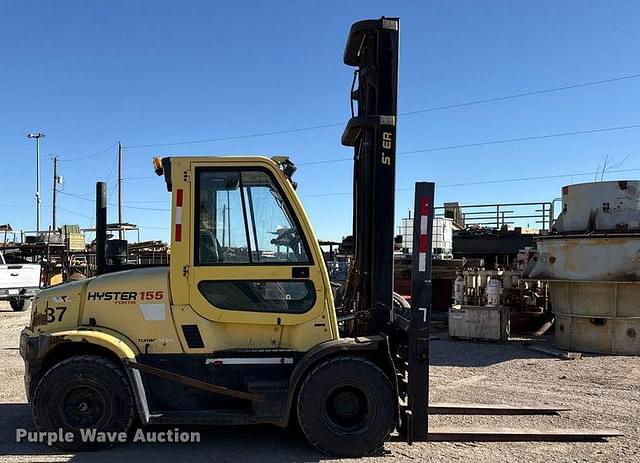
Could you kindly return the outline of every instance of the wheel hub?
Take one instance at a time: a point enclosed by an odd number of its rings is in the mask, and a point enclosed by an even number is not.
[[[88,386],[73,388],[64,396],[61,402],[63,417],[66,424],[73,428],[88,428],[94,426],[103,416],[106,409],[106,400],[104,396],[100,391]]]
[[[357,432],[365,427],[370,418],[369,403],[365,394],[359,388],[351,386],[342,386],[333,390],[327,397],[324,413],[325,422],[338,433],[345,434]]]

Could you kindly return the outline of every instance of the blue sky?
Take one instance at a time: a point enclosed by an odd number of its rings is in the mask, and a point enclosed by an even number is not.
[[[51,152],[68,159],[89,156],[122,141],[125,146],[124,220],[141,225],[143,239],[169,238],[169,197],[160,178],[152,178],[151,159],[153,155],[206,154],[288,154],[298,164],[327,159],[351,159],[351,150],[340,145],[341,127],[197,144],[144,148],[134,146],[226,137],[344,122],[348,119],[348,93],[352,70],[342,63],[342,50],[352,21],[383,15],[401,17],[400,113],[410,111],[640,73],[640,3],[633,1],[495,1],[364,2],[62,1],[53,2],[10,1],[0,3],[0,154],[4,168],[0,221],[22,229],[34,229],[34,145],[25,135],[34,129],[47,133],[42,145],[43,224],[50,224],[51,182]],[[398,156],[397,187],[409,187],[417,180],[435,180],[438,201],[473,203],[551,200],[559,195],[562,184],[593,180],[593,175],[510,183],[449,187],[445,185],[498,179],[594,172],[608,154],[610,164],[625,160],[622,169],[640,168],[639,129],[635,129]],[[589,87],[401,117],[398,128],[398,151],[402,151],[639,124],[640,77]],[[350,232],[350,195],[319,196],[326,193],[347,193],[352,189],[350,161],[300,166],[296,175],[301,196],[319,238],[335,240]],[[111,193],[115,190],[115,147],[83,161],[60,162],[65,192],[82,197],[60,195],[58,223],[93,224],[93,193],[96,180],[108,180]],[[412,191],[399,191],[396,200],[396,217],[404,216],[412,201]],[[639,177],[640,171],[605,176],[610,179]]]

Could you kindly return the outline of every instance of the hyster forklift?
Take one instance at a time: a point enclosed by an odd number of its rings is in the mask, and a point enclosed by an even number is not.
[[[354,147],[353,218],[353,260],[337,306],[318,242],[295,190],[293,162],[283,157],[166,157],[154,160],[156,173],[163,176],[172,198],[171,266],[122,270],[106,265],[106,185],[97,183],[96,220],[96,257],[99,276],[42,290],[34,301],[30,325],[21,333],[20,350],[25,362],[25,385],[38,431],[70,432],[78,438],[55,444],[66,451],[108,447],[108,442],[82,442],[80,430],[91,429],[100,432],[128,432],[136,425],[230,425],[267,423],[283,427],[296,423],[314,448],[333,455],[359,456],[378,452],[394,429],[408,442],[427,440],[427,414],[438,412],[437,407],[428,408],[431,236],[434,184],[416,184],[412,290],[411,306],[394,296],[392,284],[399,22],[395,17],[357,22],[351,27],[343,62],[356,68],[350,98],[358,104],[342,135],[342,144]],[[441,413],[461,413],[454,405],[439,408]],[[459,438],[463,433],[440,433],[430,437]]]

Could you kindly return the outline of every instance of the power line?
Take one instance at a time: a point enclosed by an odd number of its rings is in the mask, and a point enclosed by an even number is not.
[[[95,218],[91,216],[86,215],[57,205],[56,207],[59,209],[72,214],[86,218],[91,220],[95,220]]]
[[[165,203],[165,204],[169,201],[167,200],[135,200],[131,201],[128,201],[129,204],[134,203]]]
[[[165,212],[170,211],[170,209],[152,208],[141,207],[133,206],[128,206],[124,205],[123,207],[131,209],[143,210],[154,211],[160,211]],[[77,195],[60,191],[59,193],[63,194],[70,197],[85,201],[94,202],[92,199],[87,198]],[[112,203],[108,203],[108,206],[118,206]]]
[[[550,93],[597,85],[638,78],[640,74],[633,74],[622,76],[575,84],[513,94],[453,104],[420,109],[399,113],[399,116],[411,116],[419,114],[482,104],[537,95]],[[165,143],[132,145],[127,148],[131,149],[176,146],[207,143],[260,137],[315,130],[340,126],[344,126],[345,122],[338,122],[325,124],[270,131],[259,132],[250,134],[181,141]]]
[[[294,128],[265,132],[260,132],[251,134],[232,136],[213,138],[194,140],[183,141],[167,143],[149,144],[134,145],[128,146],[129,149],[148,148],[197,144],[243,139],[292,133],[340,126],[344,126],[344,122],[335,123],[312,126]]]
[[[449,150],[509,143],[544,139],[560,137],[599,133],[613,131],[636,129],[640,128],[640,124],[631,125],[592,129],[577,131],[557,133],[517,138],[512,138],[493,140],[482,142],[463,144],[445,146],[428,148],[399,152],[396,155],[405,155],[421,153],[442,151]],[[352,161],[352,158],[341,158],[339,159],[328,159],[295,164],[298,166],[322,164]]]
[[[114,161],[107,177],[106,183],[108,184],[115,170],[115,168],[117,164],[118,159],[117,154],[114,158]]]
[[[640,77],[640,74],[633,74],[635,75],[630,75],[607,79],[558,87],[509,95],[471,101],[463,103],[447,105],[417,110],[401,113],[402,116],[412,115],[442,110],[469,106],[512,99],[549,93],[573,89],[590,86],[619,81],[632,79]]]
[[[481,181],[446,184],[436,184],[436,189],[449,188],[490,184],[494,184],[518,182],[529,181],[554,179],[559,178],[575,177],[593,175],[600,172],[600,170],[597,172],[590,172],[574,173],[527,177],[500,179]],[[309,197],[319,197],[340,196],[351,195],[353,192],[338,192],[334,193],[324,193],[305,195],[301,195],[302,198]],[[640,168],[629,168],[631,169],[610,170],[606,171],[606,174],[615,173],[624,173],[640,171]],[[408,187],[396,188],[396,191],[404,191],[413,190],[414,186]]]
[[[622,76],[568,85],[501,96],[427,108],[420,109],[399,113],[400,116],[410,116],[418,114],[470,106],[494,102],[562,91],[634,79],[640,77],[640,73]],[[270,131],[259,132],[250,134],[191,140],[167,143],[143,144],[129,146],[128,148],[133,149],[208,143],[284,134],[342,126],[344,126],[344,122],[332,123]],[[116,142],[107,148],[98,152],[85,156],[60,159],[61,162],[72,162],[86,160],[100,155],[116,146]],[[1,148],[2,150],[7,151],[30,153],[30,151],[11,148]]]
[[[115,143],[106,148],[103,150],[97,152],[86,156],[71,158],[62,158],[58,160],[61,162],[72,162],[81,161],[95,157],[100,155],[110,150],[115,147],[118,143]]]

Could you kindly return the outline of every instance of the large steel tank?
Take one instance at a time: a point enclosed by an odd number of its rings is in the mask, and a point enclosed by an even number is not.
[[[564,186],[562,193],[563,208],[550,234],[537,237],[537,254],[528,278],[548,280],[552,306],[556,317],[555,332],[556,344],[562,348],[580,351],[613,354],[639,355],[640,349],[640,181],[612,181]]]
[[[640,312],[639,308],[640,282],[610,281],[605,282],[585,281],[549,281],[551,303],[555,313],[555,338],[557,346],[566,350],[611,354],[634,355],[640,354]]]

